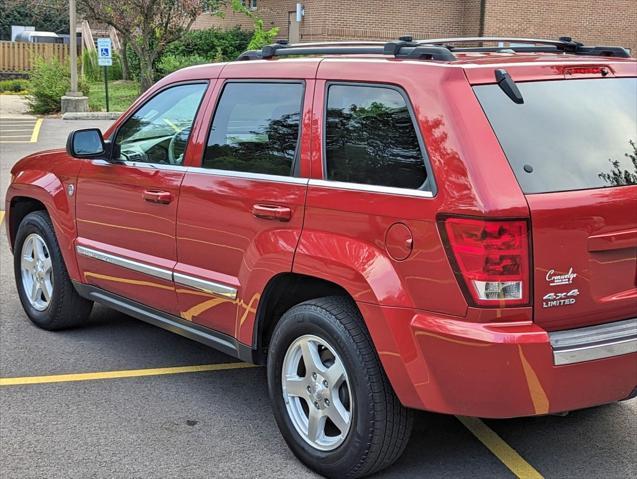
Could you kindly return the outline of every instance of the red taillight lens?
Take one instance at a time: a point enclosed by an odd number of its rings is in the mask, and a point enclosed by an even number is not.
[[[461,218],[445,218],[443,222],[449,249],[456,267],[456,274],[461,277],[474,302],[482,306],[502,306],[526,304],[529,302],[529,239],[527,222],[519,220],[500,220],[496,221]]]

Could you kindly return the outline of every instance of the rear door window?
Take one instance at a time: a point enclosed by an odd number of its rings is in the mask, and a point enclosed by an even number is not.
[[[304,88],[303,83],[293,83],[229,82],[224,88],[216,110],[202,166],[206,168],[286,176],[292,176],[299,141],[301,112]]]
[[[475,85],[474,90],[494,130],[523,191],[527,193],[538,193],[633,185],[637,184],[637,78],[607,78],[529,82],[517,84],[524,99],[524,104],[517,104],[510,100],[497,85]]]
[[[327,102],[325,137],[326,163],[326,179],[345,182],[412,189],[424,188],[428,177],[423,155],[406,98],[400,91],[392,87],[334,84],[329,86]]]

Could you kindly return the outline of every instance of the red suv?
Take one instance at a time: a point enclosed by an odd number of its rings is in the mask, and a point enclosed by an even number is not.
[[[637,384],[637,64],[622,47],[588,47],[564,37],[558,41],[490,38],[417,41],[405,37],[393,42],[275,45],[243,54],[237,62],[190,67],[164,78],[148,91],[103,135],[95,129],[72,132],[66,149],[27,156],[13,168],[6,206],[18,291],[26,313],[37,326],[54,331],[86,322],[95,301],[251,362],[267,365],[270,397],[277,422],[290,448],[309,467],[329,477],[359,477],[387,467],[399,457],[409,439],[413,409],[491,418],[550,414],[621,400],[633,395]]]

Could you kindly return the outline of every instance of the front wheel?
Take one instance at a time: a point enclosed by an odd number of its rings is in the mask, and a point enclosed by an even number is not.
[[[285,440],[298,458],[312,469],[328,477],[353,478],[365,476],[387,467],[400,457],[409,439],[412,425],[412,412],[401,405],[383,371],[360,313],[351,300],[343,297],[328,297],[308,301],[294,307],[285,313],[275,328],[269,348],[268,369],[268,386],[276,420]]]
[[[73,286],[68,275],[50,218],[45,211],[35,211],[27,215],[20,223],[16,237],[14,252],[14,271],[18,292],[23,308],[33,323],[42,329],[55,330],[80,325],[87,320],[92,308],[92,302],[80,297]]]

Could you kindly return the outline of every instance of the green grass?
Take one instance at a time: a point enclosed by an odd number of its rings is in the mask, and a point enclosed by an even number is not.
[[[128,108],[139,95],[139,87],[137,83],[133,81],[127,81],[120,80],[116,81],[109,81],[108,85],[109,95],[109,110],[113,112],[122,112],[128,109]],[[89,109],[92,111],[106,111],[104,81],[99,82],[91,82],[89,96]]]

